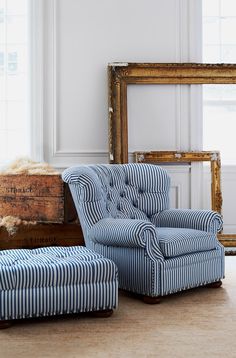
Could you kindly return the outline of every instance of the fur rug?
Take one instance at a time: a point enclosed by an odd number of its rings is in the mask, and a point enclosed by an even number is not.
[[[0,175],[22,174],[27,175],[57,175],[60,173],[57,171],[47,163],[43,162],[37,162],[33,161],[28,158],[19,158],[10,164],[10,165],[0,172]]]

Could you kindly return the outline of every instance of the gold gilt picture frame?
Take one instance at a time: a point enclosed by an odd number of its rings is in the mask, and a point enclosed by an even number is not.
[[[222,213],[222,203],[221,180],[221,167],[220,152],[216,151],[182,152],[184,151],[152,151],[146,152],[142,151],[134,152],[135,162],[140,163],[153,163],[157,164],[162,163],[181,163],[186,164],[194,162],[210,162],[211,168],[211,209],[220,213]]]
[[[222,205],[221,178],[221,167],[220,152],[216,151],[194,151],[189,152],[177,151],[136,151],[134,153],[135,163],[150,163],[157,164],[166,163],[170,164],[177,163],[182,163],[183,164],[195,162],[210,162],[211,170],[211,209],[220,213],[222,213]],[[219,239],[224,246],[235,246],[235,235],[230,235],[221,233],[217,235]]]
[[[127,104],[127,86],[130,84],[143,84],[147,85],[160,84],[223,84],[236,84],[236,64],[209,64],[187,63],[112,63],[108,65],[108,74],[109,96],[108,100],[109,112],[109,147],[110,163],[128,163],[128,127]]]
[[[110,63],[108,66],[108,84],[109,88],[108,93],[109,131],[109,153],[110,163],[128,163],[128,144],[127,87],[130,84],[143,84],[147,85],[160,84],[189,84],[187,85],[195,84],[236,84],[236,64],[211,64],[189,63]],[[224,246],[236,246],[236,234],[227,234],[221,233],[219,237]],[[218,193],[216,198],[220,203],[220,197]]]
[[[135,163],[150,163],[157,164],[166,163],[170,164],[175,163],[179,163],[204,162],[210,162],[211,168],[211,209],[220,213],[222,213],[222,207],[223,199],[222,201],[221,182],[221,167],[220,152],[216,151],[198,151],[200,152],[193,151],[189,152],[177,151],[137,151],[135,153],[134,151]],[[221,233],[217,235],[219,239],[224,246],[235,246],[236,235],[232,234],[225,234]]]

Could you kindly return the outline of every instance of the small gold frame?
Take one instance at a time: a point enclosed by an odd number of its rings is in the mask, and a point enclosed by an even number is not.
[[[180,163],[203,162],[210,162],[211,166],[211,206],[212,210],[219,212],[221,215],[222,209],[222,205],[221,178],[221,166],[220,153],[217,151],[201,151],[197,152],[169,151],[149,151],[151,152],[137,151],[139,152],[134,152],[135,162],[140,163],[153,163],[157,164],[162,163]],[[219,233],[218,237],[221,243],[225,246],[235,246],[235,234],[227,234]]]
[[[211,166],[211,206],[212,210],[219,212],[221,215],[222,209],[222,203],[221,180],[221,166],[220,153],[217,151],[201,151],[197,152],[169,151],[151,151],[147,152],[141,151],[137,151],[139,152],[134,152],[135,162],[140,163],[180,163],[203,162],[210,162]]]

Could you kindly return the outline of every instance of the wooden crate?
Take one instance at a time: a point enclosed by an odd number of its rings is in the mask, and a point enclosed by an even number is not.
[[[64,183],[59,175],[0,175],[0,216],[8,216],[6,215],[16,216],[24,220],[31,221],[55,223],[72,222],[77,218],[76,212],[67,184]]]
[[[0,250],[10,249],[25,248],[32,248],[50,246],[67,246],[84,245],[84,241],[82,232],[80,224],[37,224],[35,225],[23,225],[19,226],[17,231],[15,235],[10,236],[7,232],[5,228],[0,228]]]

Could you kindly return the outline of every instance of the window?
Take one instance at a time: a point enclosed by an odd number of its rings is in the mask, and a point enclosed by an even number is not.
[[[236,85],[203,85],[203,144],[204,150],[220,150],[222,159],[222,164],[236,165],[236,146],[235,142],[236,122]],[[208,63],[236,63],[236,4],[235,0],[202,0],[203,12],[203,62]]]
[[[31,51],[30,40],[30,0],[0,0],[0,165],[4,164],[20,156],[31,156],[31,144],[30,140],[31,124],[30,118],[31,108],[30,82],[31,78],[30,55]]]

